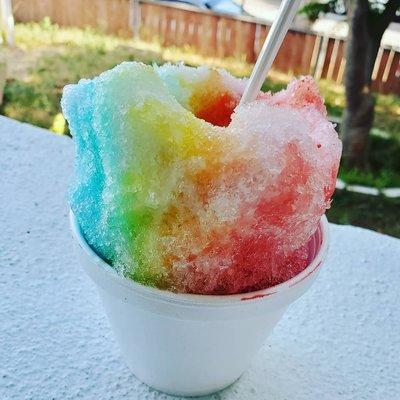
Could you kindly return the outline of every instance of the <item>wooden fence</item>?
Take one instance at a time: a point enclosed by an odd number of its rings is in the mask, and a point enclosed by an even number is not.
[[[249,62],[255,62],[269,28],[264,22],[252,17],[234,17],[205,10],[195,9],[189,6],[172,6],[164,2],[143,0],[138,3],[134,0],[13,0],[14,15],[16,20],[22,22],[39,21],[48,16],[53,22],[62,26],[93,27],[106,32],[128,37],[137,33],[142,40],[149,41],[157,40],[164,46],[190,46],[201,55],[215,57],[243,57]],[[341,83],[345,66],[344,48],[345,44],[342,39],[329,36],[323,36],[307,31],[291,29],[287,35],[274,63],[274,68],[280,71],[297,74],[312,74],[316,79],[325,78]],[[378,92],[400,94],[400,49],[380,47],[373,74],[373,89]]]

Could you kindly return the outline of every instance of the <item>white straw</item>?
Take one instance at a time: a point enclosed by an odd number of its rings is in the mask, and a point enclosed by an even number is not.
[[[274,60],[279,49],[288,30],[299,7],[302,0],[283,0],[279,9],[277,18],[275,20],[268,34],[258,58],[254,67],[246,88],[240,102],[241,105],[249,102],[255,100]]]

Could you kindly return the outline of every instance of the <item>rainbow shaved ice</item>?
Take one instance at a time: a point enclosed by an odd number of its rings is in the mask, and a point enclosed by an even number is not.
[[[68,121],[76,144],[76,175],[71,189],[70,203],[87,242],[104,259],[123,275],[143,284],[178,292],[206,294],[229,294],[249,292],[281,283],[301,272],[310,263],[307,244],[325,210],[329,208],[335,185],[341,152],[341,143],[333,126],[327,119],[324,103],[312,78],[303,77],[290,83],[286,89],[276,94],[260,93],[257,100],[243,106],[237,106],[247,82],[206,67],[192,68],[181,65],[149,66],[127,61],[91,80],[81,80],[78,84],[65,86],[62,101],[63,113]]]

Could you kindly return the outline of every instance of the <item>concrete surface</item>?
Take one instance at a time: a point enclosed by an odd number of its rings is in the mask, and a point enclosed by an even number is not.
[[[141,384],[130,372],[120,356],[94,287],[78,265],[72,249],[67,220],[66,188],[72,173],[73,147],[70,139],[1,117],[0,122],[0,210],[0,400],[33,399],[37,400],[58,399],[172,399]],[[400,387],[399,373],[400,369],[400,240],[359,228],[331,225],[332,243],[329,259],[312,289],[290,308],[248,370],[236,384],[211,398],[215,399],[244,400],[306,400],[369,399],[392,400],[399,399]]]

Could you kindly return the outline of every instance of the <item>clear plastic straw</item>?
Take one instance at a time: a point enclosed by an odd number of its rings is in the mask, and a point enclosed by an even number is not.
[[[268,34],[253,70],[247,86],[241,99],[240,104],[241,105],[255,100],[274,60],[279,49],[298,9],[302,0],[283,0],[279,9],[277,18],[275,20]]]

